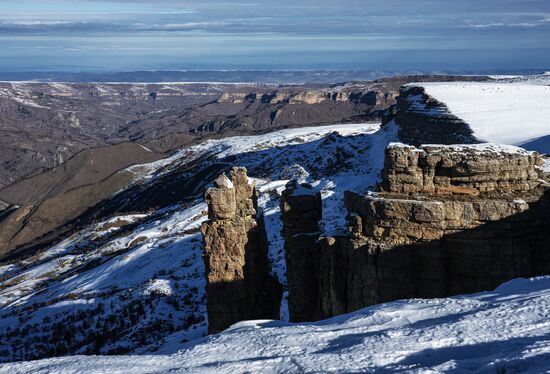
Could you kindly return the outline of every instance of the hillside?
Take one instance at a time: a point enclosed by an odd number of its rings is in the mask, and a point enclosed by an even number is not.
[[[376,124],[351,124],[289,130],[263,135],[212,140],[184,149],[170,158],[139,166],[130,167],[127,171],[134,174],[134,186],[114,196],[119,205],[126,195],[140,191],[142,199],[134,204],[145,203],[147,194],[157,196],[159,188],[181,188],[164,184],[166,179],[209,172],[211,176],[202,179],[202,185],[191,184],[196,194],[189,193],[183,202],[177,195],[162,202],[150,202],[151,206],[162,204],[158,209],[143,209],[137,214],[137,207],[128,206],[128,213],[118,213],[88,225],[52,247],[46,244],[15,256],[0,268],[0,328],[3,332],[0,340],[2,360],[27,359],[69,353],[119,353],[154,350],[164,336],[178,330],[187,340],[206,333],[205,315],[204,272],[201,255],[202,247],[198,227],[205,218],[205,205],[196,200],[214,175],[236,163],[247,167],[252,175],[259,178],[262,194],[260,204],[266,213],[273,269],[284,284],[284,265],[277,192],[294,176],[308,177],[307,168],[326,198],[325,203],[333,214],[326,217],[325,226],[328,232],[344,228],[343,190],[355,186],[368,189],[367,182],[374,185],[383,159],[375,156],[370,162],[359,161],[367,154],[381,154],[385,146],[394,138],[391,129],[379,130]],[[60,349],[58,340],[60,335],[67,337]]]
[[[395,295],[417,286],[406,275],[418,263],[406,256],[399,257],[418,237],[430,250],[421,252],[428,257],[440,250],[437,235],[445,236],[448,222],[439,206],[451,206],[455,232],[471,228],[470,236],[454,238],[466,244],[470,251],[454,257],[466,270],[460,282],[440,291],[435,278],[425,277],[422,281],[438,291],[425,297],[439,297],[489,289],[505,280],[524,275],[518,272],[534,263],[544,266],[545,262],[519,256],[516,248],[507,248],[519,240],[529,246],[539,241],[541,227],[530,227],[522,213],[531,206],[536,222],[546,225],[548,216],[541,213],[546,205],[547,187],[540,177],[544,160],[536,154],[504,145],[487,145],[417,148],[389,143],[431,140],[438,136],[453,143],[478,143],[476,130],[449,110],[450,106],[424,93],[432,84],[419,83],[403,88],[391,120],[381,126],[375,122],[294,128],[254,135],[208,139],[184,147],[163,159],[146,147],[128,144],[136,153],[118,165],[88,173],[90,164],[109,163],[109,152],[74,159],[75,168],[53,169],[54,183],[40,175],[19,183],[33,193],[28,196],[16,187],[6,188],[13,200],[33,211],[22,223],[45,230],[2,256],[0,264],[0,362],[21,361],[66,355],[159,354],[206,335],[208,326],[203,240],[198,228],[208,219],[203,194],[218,176],[236,166],[245,167],[258,188],[258,210],[265,221],[270,269],[284,289],[280,313],[282,322],[290,319],[287,244],[292,241],[282,233],[281,197],[290,179],[307,184],[311,194],[318,194],[323,214],[313,238],[342,243],[362,230],[354,226],[365,212],[349,210],[349,196],[357,196],[363,201],[379,200],[380,215],[372,214],[362,222],[374,226],[370,237],[359,237],[362,248],[348,247],[358,253],[368,247],[364,242],[382,243],[386,232],[399,253],[377,264],[377,251],[365,250],[365,256],[345,263],[367,275],[350,280],[364,283],[355,294],[361,294],[371,280],[383,279],[373,292],[344,300],[344,308],[331,310],[329,315],[336,315],[375,303],[402,298]],[[400,194],[384,197],[379,190],[388,174],[388,156],[395,147],[395,160],[417,160],[417,164],[405,169],[405,183],[427,182],[431,166],[440,173],[432,183],[458,183],[449,190],[473,195],[447,196]],[[245,91],[221,95],[216,106],[236,106],[252,100]],[[533,231],[530,241],[518,234],[510,241],[509,217]],[[339,99],[320,91],[313,95],[292,96],[292,100],[331,102]],[[538,112],[526,104],[516,109],[523,118],[534,117],[530,124],[540,130]],[[419,155],[433,161],[437,157],[449,157],[448,170],[431,164],[419,165]],[[337,277],[348,273],[334,269],[328,275],[339,282],[323,284],[354,291]],[[22,210],[7,211],[1,222],[27,214]],[[57,222],[47,213],[62,209],[66,219]],[[37,199],[54,210],[41,210],[28,201]],[[478,258],[472,237],[487,251]],[[291,328],[281,323],[271,323],[268,331]],[[504,187],[485,194],[479,190],[500,184]],[[509,132],[506,126],[493,128],[495,136]],[[501,262],[490,260],[501,251],[508,251]],[[330,258],[322,266],[344,263],[339,258]],[[380,296],[376,292],[393,287],[392,279],[398,280],[389,294]],[[505,337],[523,339],[524,335],[515,330]],[[460,270],[446,276],[442,269],[443,278],[458,279]],[[413,231],[408,231],[408,210],[413,217]],[[336,294],[328,301],[336,306],[341,295]],[[543,248],[527,249],[533,254],[546,253]],[[158,356],[166,363],[171,366],[173,357]],[[427,304],[448,303],[439,300],[418,302]],[[470,202],[472,215],[463,218]],[[262,105],[262,98],[255,96],[254,105]],[[421,220],[418,209],[428,208]],[[512,305],[502,304],[502,314]],[[401,157],[401,152],[410,152],[412,156]],[[354,368],[339,365],[342,371]],[[461,156],[469,160],[465,168]],[[218,360],[206,354],[205,360]],[[527,269],[529,275],[540,270]],[[449,264],[450,256],[440,261]],[[188,365],[203,365],[190,360]],[[67,203],[73,211],[62,207]]]
[[[394,103],[399,85],[391,80],[383,83],[367,82],[358,84],[324,85],[317,84],[286,86],[264,84],[170,83],[64,83],[0,82],[0,181],[0,187],[8,185],[61,164],[83,150],[125,142],[137,142],[158,153],[170,153],[201,137],[236,133],[247,134],[290,127],[379,119],[382,111]]]
[[[546,314],[550,305],[550,278],[518,279],[502,285],[494,291],[445,299],[395,301],[316,323],[292,324],[275,321],[252,321],[239,323],[226,331],[191,343],[181,344],[181,334],[172,334],[157,355],[100,357],[78,356],[2,365],[0,373],[51,372],[115,372],[154,373],[175,372],[214,373],[280,372],[292,373],[315,372],[363,373],[378,372],[438,373],[445,372],[510,373],[541,373],[550,370],[550,325]]]

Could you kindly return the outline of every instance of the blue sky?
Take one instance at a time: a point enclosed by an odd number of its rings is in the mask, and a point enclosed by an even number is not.
[[[0,4],[0,71],[47,70],[94,71],[190,69],[400,69],[438,70],[453,69],[508,69],[549,68],[550,62],[550,0],[301,0],[280,0],[276,1],[204,0],[200,1],[172,0],[141,1],[137,0],[3,0]]]

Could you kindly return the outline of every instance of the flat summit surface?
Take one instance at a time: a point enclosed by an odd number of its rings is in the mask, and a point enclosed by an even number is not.
[[[550,135],[550,85],[521,83],[457,82],[448,83],[422,83],[428,95],[445,104],[454,115],[468,123],[477,138],[482,141],[518,145],[522,145]],[[537,144],[540,149],[532,149],[544,152],[550,152],[550,143],[548,139],[543,145],[541,140]]]

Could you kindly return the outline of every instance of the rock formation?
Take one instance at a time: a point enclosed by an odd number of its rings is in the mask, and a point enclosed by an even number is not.
[[[386,154],[384,173],[384,191],[395,193],[408,193],[465,194],[476,195],[482,192],[497,191],[503,192],[518,191],[529,191],[540,184],[542,159],[539,154],[525,151],[520,148],[484,144],[476,145],[446,146],[438,145],[424,146],[419,149],[411,146],[405,146],[401,144],[394,144],[389,147]]]
[[[322,216],[322,203],[320,194],[315,192],[306,184],[299,185],[296,181],[291,181],[287,185],[281,197],[280,205],[283,223],[283,234],[285,238],[285,254],[287,266],[287,279],[289,286],[289,310],[294,322],[309,321],[310,315],[315,314],[318,290],[316,265],[318,248],[317,243],[319,235],[319,222]]]
[[[206,194],[209,221],[202,224],[201,229],[204,239],[204,259],[207,282],[207,308],[210,333],[216,333],[239,321],[253,319],[278,319],[282,289],[276,279],[270,275],[267,252],[267,241],[262,219],[257,217],[256,193],[255,184],[248,181],[245,168],[233,168],[230,181],[223,173],[216,181],[216,187],[208,190]]]
[[[542,179],[541,159],[537,154],[506,147],[473,146],[463,148],[460,153],[452,147],[433,146],[420,149],[403,145],[393,145],[387,149],[381,191],[365,195],[348,192],[345,197],[350,235],[332,238],[314,237],[298,243],[291,240],[286,242],[288,274],[299,274],[307,270],[297,253],[312,252],[308,287],[289,276],[289,300],[293,299],[292,293],[310,293],[303,307],[309,314],[290,312],[292,321],[317,320],[352,311],[369,305],[403,298],[420,297],[442,297],[491,289],[512,278],[536,276],[550,272],[550,189]]]
[[[468,124],[461,119],[452,114],[448,109],[446,105],[427,95],[423,87],[406,85],[402,87],[396,104],[392,109],[385,122],[392,120],[396,122],[399,126],[399,139],[405,143],[419,146],[422,144],[470,144],[479,142],[473,135],[473,133]]]

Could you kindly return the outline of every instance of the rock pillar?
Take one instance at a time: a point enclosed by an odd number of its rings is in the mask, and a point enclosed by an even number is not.
[[[205,197],[208,207],[209,221],[202,224],[201,229],[204,240],[204,259],[207,282],[207,308],[210,333],[216,333],[239,321],[254,319],[278,319],[282,289],[278,282],[269,272],[267,241],[262,217],[257,218],[257,197],[255,183],[248,181],[245,168],[232,168],[230,181],[223,173],[215,182],[216,186],[208,190]]]

